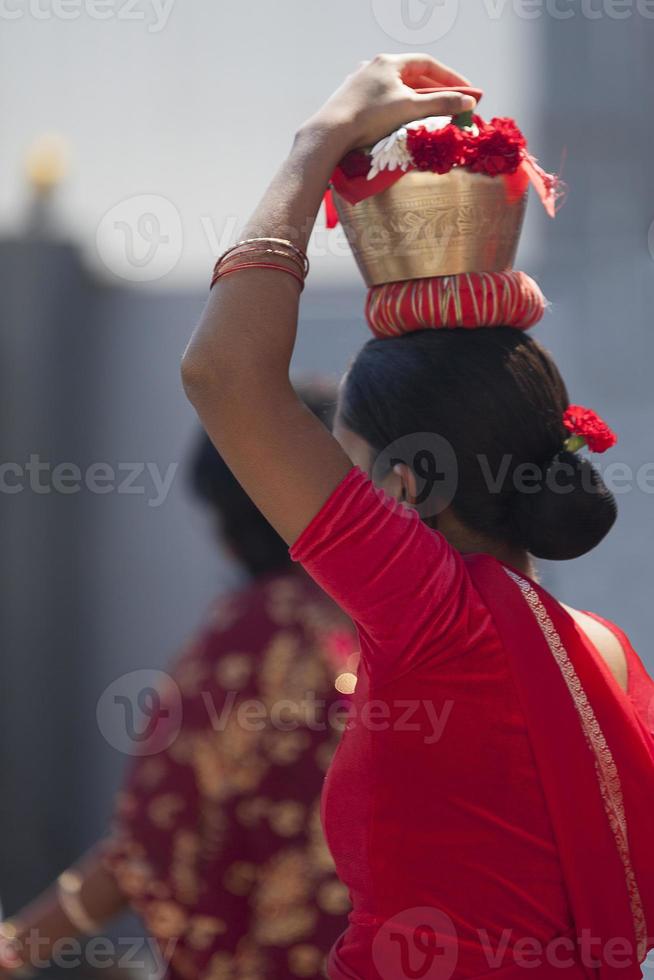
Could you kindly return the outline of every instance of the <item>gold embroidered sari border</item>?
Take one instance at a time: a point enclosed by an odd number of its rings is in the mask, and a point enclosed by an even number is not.
[[[563,677],[574,704],[588,745],[593,754],[599,786],[607,817],[624,870],[640,961],[647,955],[647,928],[642,901],[630,856],[626,815],[620,778],[614,758],[588,698],[564,645],[541,599],[528,581],[509,569],[503,568],[507,575],[518,585],[540,628]]]

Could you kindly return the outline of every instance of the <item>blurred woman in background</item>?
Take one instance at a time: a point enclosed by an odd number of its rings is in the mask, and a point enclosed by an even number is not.
[[[96,933],[130,904],[158,943],[168,976],[188,980],[205,977],[211,980],[313,978],[321,977],[326,953],[346,924],[347,892],[336,876],[320,827],[319,799],[324,776],[340,734],[347,702],[339,691],[350,692],[357,655],[352,625],[306,574],[294,567],[285,544],[248,498],[203,432],[194,455],[191,477],[195,496],[210,510],[221,543],[248,574],[248,583],[241,589],[217,600],[194,638],[169,672],[182,699],[181,730],[169,739],[165,691],[148,742],[148,753],[136,759],[118,799],[113,833],[43,895],[2,926],[1,973],[22,975],[36,960],[47,961],[61,938]],[[300,391],[307,407],[329,423],[336,394],[328,385],[314,384]]]

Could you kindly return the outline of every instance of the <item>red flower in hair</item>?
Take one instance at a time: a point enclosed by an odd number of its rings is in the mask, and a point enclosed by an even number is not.
[[[466,139],[462,130],[457,126],[450,124],[441,129],[431,132],[423,125],[407,131],[407,147],[417,169],[442,174],[448,173],[456,166],[464,165],[466,152]]]
[[[485,123],[480,119],[475,120],[480,130],[479,136],[468,139],[466,150],[466,164],[471,171],[492,176],[515,173],[524,158],[526,143],[525,138],[512,119],[504,118],[493,118],[490,123]]]
[[[603,453],[617,443],[617,436],[603,420],[592,410],[576,405],[571,405],[566,410],[563,417],[563,423],[566,429],[571,433],[571,437],[576,437],[581,440],[577,448],[585,443],[592,452]]]

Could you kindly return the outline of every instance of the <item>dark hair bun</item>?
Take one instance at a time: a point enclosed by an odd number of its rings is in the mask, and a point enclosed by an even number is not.
[[[339,403],[340,422],[365,440],[378,455],[413,433],[435,433],[448,443],[458,459],[458,480],[449,506],[462,524],[477,535],[482,548],[493,550],[500,542],[547,559],[571,559],[589,551],[604,538],[616,519],[616,503],[592,466],[585,458],[562,451],[569,434],[562,421],[570,400],[560,372],[546,351],[523,331],[508,327],[474,329],[426,330],[370,341],[357,356],[346,377]],[[438,529],[438,518],[425,516],[426,523]]]
[[[536,489],[516,491],[512,509],[512,519],[517,536],[528,551],[536,557],[551,560],[566,560],[576,558],[590,551],[607,535],[617,518],[617,507],[615,499],[605,485],[601,476],[589,460],[575,453],[560,451],[545,472],[541,485]]]

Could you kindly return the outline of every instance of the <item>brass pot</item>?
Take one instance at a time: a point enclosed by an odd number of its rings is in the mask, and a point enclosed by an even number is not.
[[[389,188],[351,206],[335,191],[333,197],[340,219],[364,280],[369,287],[389,282],[473,272],[501,272],[512,268],[520,236],[526,204],[526,190],[513,199],[508,198],[505,179],[472,173],[464,168],[456,168],[444,175],[411,170]]]

